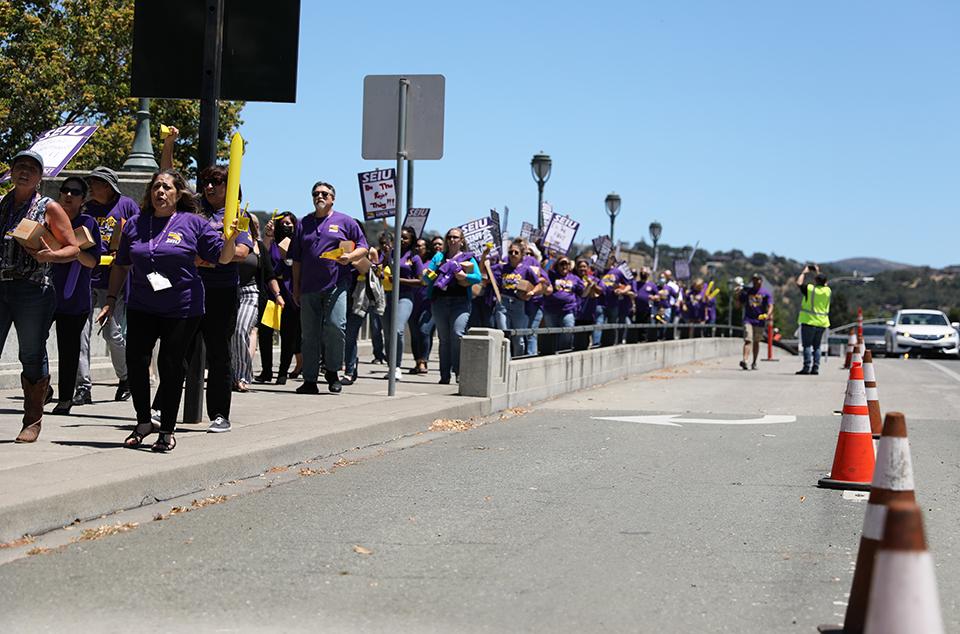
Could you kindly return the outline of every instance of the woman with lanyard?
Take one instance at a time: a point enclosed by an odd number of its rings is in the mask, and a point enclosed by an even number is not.
[[[274,273],[279,285],[280,297],[283,302],[280,327],[280,363],[276,381],[276,385],[283,385],[287,382],[290,364],[295,358],[296,362],[294,370],[289,377],[296,378],[299,374],[302,364],[301,348],[302,344],[300,307],[293,301],[292,290],[292,260],[286,252],[296,231],[297,219],[293,213],[285,211],[268,221],[264,227],[263,242],[271,261]],[[258,328],[258,333],[262,367],[261,374],[253,379],[258,383],[270,383],[273,379],[273,365],[272,361],[273,331],[262,324]]]
[[[416,244],[416,236],[414,230],[409,227],[404,227],[401,232],[401,251],[399,275],[393,275],[393,283],[400,282],[400,293],[398,313],[396,321],[392,317],[392,303],[388,292],[386,309],[383,322],[388,325],[392,324],[397,334],[396,351],[394,355],[396,360],[395,373],[395,380],[401,380],[401,364],[404,345],[403,340],[405,327],[409,321],[411,332],[419,326],[411,320],[417,289],[422,286],[421,278],[423,274],[424,265],[415,250]],[[418,356],[415,349],[414,356]],[[386,337],[388,343],[390,337]]]
[[[450,260],[460,263],[449,284],[442,288],[438,288],[437,282],[440,278],[435,275],[428,275],[432,313],[438,334],[440,353],[440,384],[449,384],[451,380],[451,373],[459,375],[460,341],[465,333],[470,313],[470,286],[481,281],[478,262],[472,255],[464,252],[465,242],[461,228],[455,227],[448,230],[444,242],[444,250],[436,254],[429,264],[429,269],[435,274]]]
[[[515,238],[508,248],[507,259],[500,267],[502,301],[497,314],[498,327],[503,330],[525,329],[530,327],[528,312],[526,306],[528,301],[540,291],[540,277],[536,269],[525,256],[526,242],[521,238]],[[517,357],[531,353],[526,348],[527,337],[522,335],[511,335],[511,356]]]
[[[52,284],[51,263],[73,261],[79,250],[67,214],[60,205],[48,197],[42,196],[38,192],[43,173],[43,160],[39,154],[27,149],[15,155],[11,164],[10,177],[13,188],[0,201],[0,225],[3,241],[0,251],[0,353],[12,324],[16,327],[19,345],[19,359],[22,365],[21,382],[24,398],[24,413],[21,430],[15,442],[31,443],[36,441],[40,432],[44,405],[49,395],[49,372],[46,343],[56,304],[55,290]],[[60,247],[51,250],[52,242],[31,246],[22,245],[12,235],[18,224],[25,219],[46,225]]]
[[[87,323],[92,307],[91,278],[93,269],[99,264],[101,241],[98,223],[94,218],[81,212],[88,189],[86,181],[78,177],[69,177],[61,184],[59,202],[69,217],[74,230],[83,227],[90,239],[90,244],[82,245],[74,261],[53,264],[53,280],[57,295],[57,305],[54,317],[56,327],[58,356],[58,402],[51,413],[61,415],[69,415],[72,405],[81,351],[81,335]]]
[[[253,334],[262,312],[261,303],[265,305],[266,299],[261,302],[261,297],[269,297],[282,308],[284,304],[273,270],[270,256],[260,240],[258,218],[253,214],[249,217],[250,231],[253,248],[239,264],[239,281],[240,303],[236,327],[231,342],[231,360],[234,392],[249,392],[249,385],[253,379],[252,365],[257,339]]]
[[[139,447],[146,436],[156,430],[152,421],[149,388],[149,368],[154,347],[159,339],[160,345],[157,362],[163,392],[161,397],[159,438],[150,448],[156,452],[170,451],[176,446],[174,431],[181,401],[186,357],[199,330],[204,311],[210,304],[206,297],[206,289],[197,269],[197,258],[224,264],[233,261],[236,251],[235,242],[239,234],[235,225],[227,238],[200,213],[194,196],[182,176],[176,170],[162,170],[151,178],[141,213],[124,225],[120,245],[110,276],[108,302],[96,319],[101,323],[111,314],[119,290],[130,276],[127,309],[127,360],[130,386],[138,423],[124,443],[129,448]]]

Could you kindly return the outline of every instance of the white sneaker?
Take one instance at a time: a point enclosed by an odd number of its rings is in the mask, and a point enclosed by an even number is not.
[[[394,371],[394,375],[395,381],[401,381],[402,373],[402,372],[400,367],[396,367]]]
[[[207,430],[210,433],[216,433],[229,432],[231,429],[231,425],[230,421],[221,416],[217,416],[211,423]]]

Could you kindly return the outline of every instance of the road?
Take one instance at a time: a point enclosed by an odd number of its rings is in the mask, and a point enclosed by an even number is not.
[[[431,433],[340,457],[340,461],[269,470],[242,495],[243,483],[207,493],[228,496],[224,501],[150,522],[152,515],[170,513],[171,503],[107,518],[102,523],[141,522],[129,532],[77,543],[0,566],[0,594],[5,632],[72,629],[104,631],[556,632],[812,632],[817,624],[841,622],[862,522],[864,500],[814,486],[829,469],[839,423],[845,373],[829,365],[820,377],[794,377],[791,362],[765,364],[756,372],[742,372],[726,358],[656,372],[570,395],[458,432]],[[880,360],[877,365],[882,407],[907,413],[920,504],[924,507],[928,540],[936,562],[941,601],[948,631],[960,628],[960,573],[957,569],[960,465],[957,457],[960,365],[947,362]],[[790,422],[750,423],[768,414]],[[669,414],[675,418],[636,418]]]

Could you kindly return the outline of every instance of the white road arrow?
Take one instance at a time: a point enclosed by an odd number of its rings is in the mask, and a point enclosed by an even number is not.
[[[796,421],[796,417],[792,415],[765,415],[759,418],[741,419],[720,419],[690,418],[679,415],[640,415],[636,416],[608,417],[591,417],[595,420],[626,422],[681,427],[680,423],[695,424],[728,425],[747,425],[792,423]]]

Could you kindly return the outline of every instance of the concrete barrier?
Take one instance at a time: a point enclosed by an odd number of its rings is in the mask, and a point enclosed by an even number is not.
[[[703,338],[622,345],[557,355],[511,360],[509,342],[500,330],[472,328],[461,340],[459,395],[491,398],[491,411],[523,405],[604,383],[630,375],[714,357],[735,355],[742,351],[742,340],[738,338]]]

